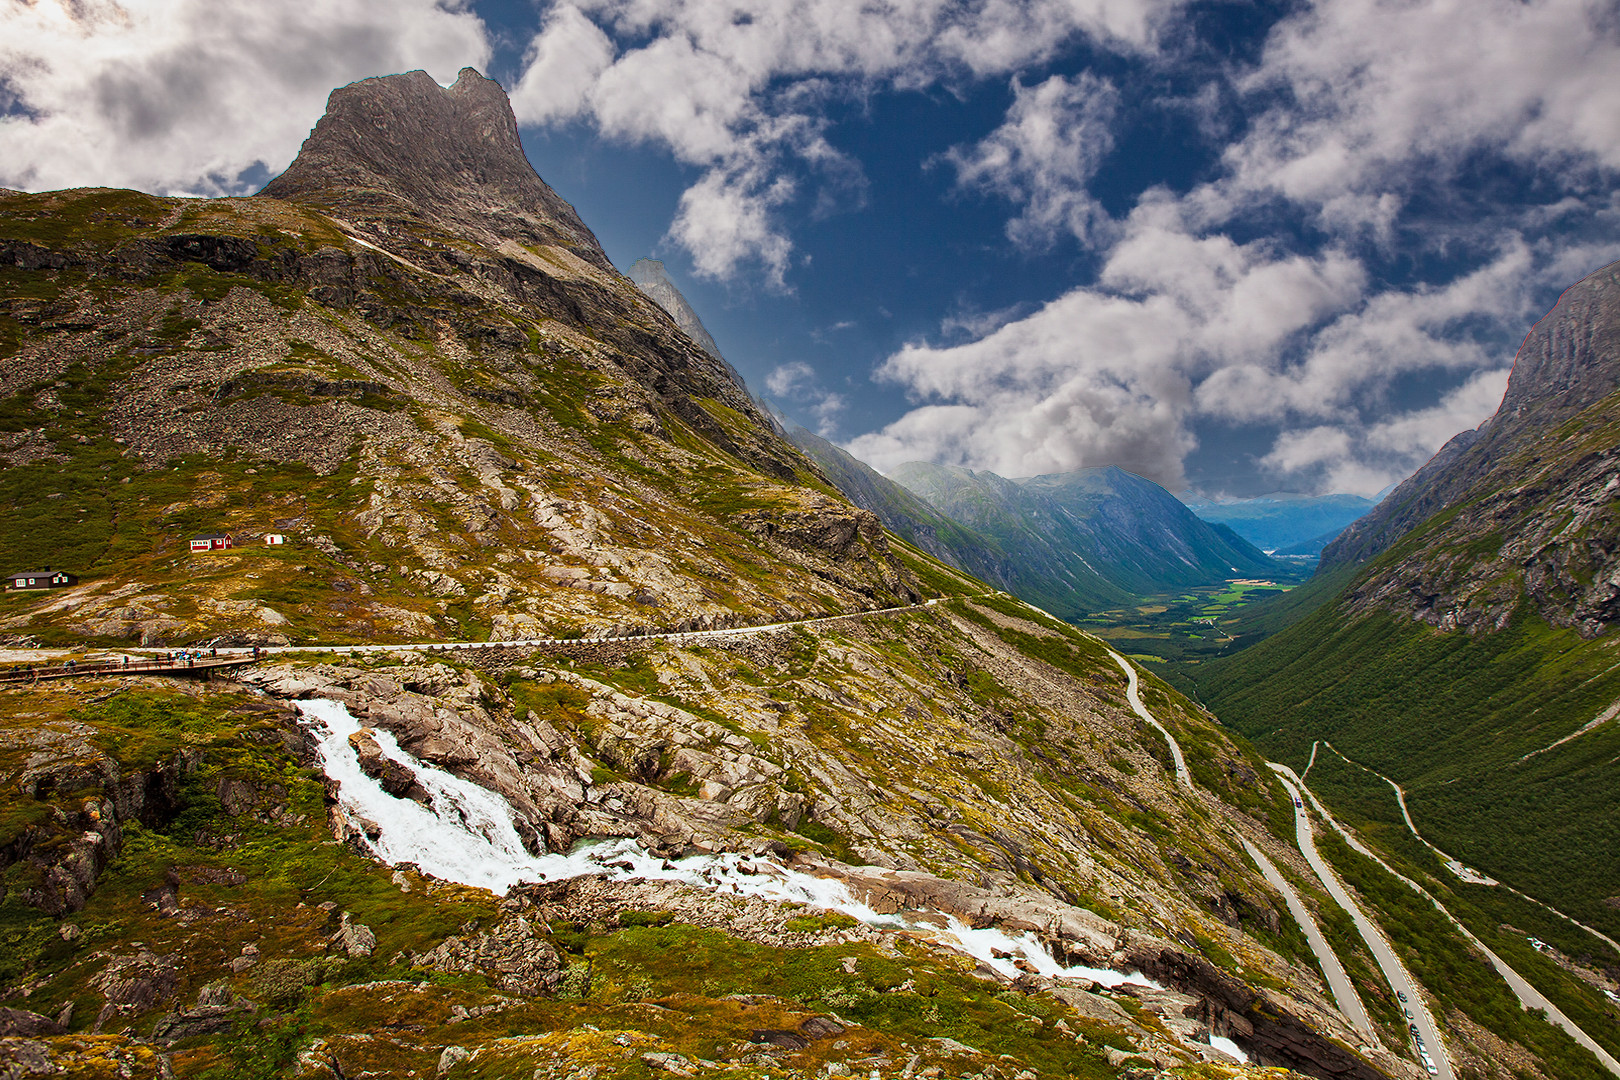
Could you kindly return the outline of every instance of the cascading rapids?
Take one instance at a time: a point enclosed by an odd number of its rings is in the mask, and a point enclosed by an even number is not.
[[[372,824],[370,846],[379,859],[389,864],[412,863],[429,876],[501,892],[518,883],[553,881],[593,875],[615,880],[677,881],[722,893],[796,903],[841,912],[869,925],[909,929],[945,942],[1013,979],[1025,968],[1049,977],[1084,978],[1112,988],[1127,982],[1163,989],[1141,974],[1061,964],[1033,933],[1012,936],[998,929],[975,929],[950,915],[942,926],[881,914],[854,897],[843,883],[799,872],[767,860],[732,853],[694,856],[672,861],[656,857],[632,840],[623,839],[582,846],[567,854],[531,855],[514,827],[511,808],[498,794],[413,758],[387,731],[373,729],[383,755],[411,769],[431,798],[431,808],[387,794],[378,781],[363,772],[349,737],[362,727],[341,702],[317,699],[295,703],[311,724],[326,774],[337,784],[339,803],[350,816]]]

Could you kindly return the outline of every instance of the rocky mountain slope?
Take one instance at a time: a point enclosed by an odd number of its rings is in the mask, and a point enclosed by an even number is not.
[[[0,630],[56,641],[376,640],[527,636],[720,623],[887,604],[918,594],[874,517],[850,506],[779,437],[730,372],[608,263],[587,228],[527,165],[501,89],[470,71],[448,90],[418,72],[340,89],[294,165],[256,198],[197,201],[97,190],[0,195],[0,261],[7,295],[0,323],[0,451],[8,466],[0,483],[0,553],[19,570],[46,563],[81,575],[87,584],[47,601],[6,598]],[[236,550],[204,558],[188,555],[187,537],[212,530],[235,534]],[[256,547],[267,532],[287,535],[285,548]]]
[[[1325,551],[1323,572],[1349,578],[1324,605],[1289,629],[1199,675],[1200,698],[1279,759],[1302,769],[1324,738],[1348,759],[1404,785],[1407,808],[1425,838],[1450,855],[1600,930],[1620,935],[1620,874],[1606,853],[1620,818],[1612,793],[1620,780],[1620,726],[1613,722],[1620,696],[1612,625],[1620,611],[1620,503],[1620,269],[1617,263],[1574,285],[1528,336],[1517,358],[1501,408],[1479,431],[1465,432]],[[1339,797],[1405,834],[1406,827],[1383,779],[1346,766],[1336,773]],[[1473,886],[1487,931],[1510,922],[1500,891]],[[1570,949],[1620,973],[1620,954],[1589,936]],[[1620,1014],[1587,986],[1595,1012]],[[1436,866],[1439,879],[1464,887]]]
[[[1006,553],[988,538],[945,516],[921,497],[870,467],[834,444],[801,427],[794,426],[787,429],[788,437],[852,503],[876,514],[888,529],[930,555],[1004,589],[1013,585],[1004,575],[1010,563]]]
[[[632,264],[627,274],[632,282],[670,314],[682,331],[714,358],[724,362],[721,352],[694,309],[670,279],[662,261],[644,258]]]
[[[1599,269],[1567,290],[1552,310],[1533,327],[1520,349],[1500,408],[1478,430],[1459,433],[1428,463],[1324,551],[1324,564],[1366,561],[1444,510],[1460,513],[1488,498],[1491,505],[1470,510],[1453,528],[1454,533],[1482,540],[1504,535],[1503,526],[1523,524],[1533,517],[1556,519],[1562,506],[1577,507],[1606,497],[1589,489],[1584,476],[1568,471],[1612,446],[1601,429],[1614,409],[1609,400],[1620,385],[1620,263]],[[1547,560],[1564,565],[1573,559],[1572,575],[1603,577],[1601,555],[1579,552],[1580,544],[1543,537],[1521,552],[1516,548],[1500,558],[1501,564],[1528,564],[1545,551]],[[1557,604],[1548,589],[1534,599],[1538,609],[1549,615]],[[1580,591],[1574,578],[1565,576],[1551,590],[1572,594]],[[1551,617],[1571,623],[1584,617],[1567,610]],[[1573,483],[1579,491],[1559,492]],[[1580,566],[1596,557],[1600,564]]]
[[[1186,753],[1191,785],[1178,784],[1168,744],[1127,705],[1125,675],[1105,645],[911,548],[846,500],[776,431],[722,366],[607,261],[575,215],[526,165],[500,88],[468,70],[448,89],[415,72],[339,89],[296,164],[257,198],[195,201],[102,190],[0,195],[1,557],[73,569],[79,586],[0,597],[11,662],[38,661],[33,645],[159,646],[316,641],[215,684],[89,673],[53,682],[0,681],[0,1064],[13,1075],[552,1077],[954,1075],[989,1080],[1266,1074],[1211,1045],[1224,1037],[1258,1061],[1325,1077],[1418,1077],[1389,993],[1291,847],[1291,802],[1258,756],[1187,699],[1144,673],[1141,694]],[[596,877],[531,881],[499,894],[384,852],[450,830],[449,863],[506,836],[512,865],[586,858],[577,845],[624,843]],[[1245,838],[1279,864],[1335,939],[1380,1028],[1364,1035],[1342,1017],[1283,901],[1244,851]],[[785,872],[851,891],[867,921],[744,893],[690,868],[724,857],[734,880]],[[340,644],[520,637],[563,638],[544,646],[335,653]],[[651,639],[644,630],[779,622],[807,614],[849,617],[725,638]],[[238,547],[193,556],[189,535],[229,530]],[[1465,1031],[1459,1043],[1485,1062],[1497,1045]],[[379,801],[369,817],[345,797],[359,784]],[[321,709],[351,718],[354,731],[334,737]],[[978,932],[997,944],[975,953],[951,943]]]
[[[1223,581],[1233,577],[1265,576],[1279,570],[1266,556],[1225,527],[1204,522],[1158,485],[1113,466],[1009,481],[992,473],[917,462],[899,466],[890,476],[943,514],[991,541],[1005,558],[993,567],[995,577],[1017,593],[1067,619],[1133,602],[1137,596]]]

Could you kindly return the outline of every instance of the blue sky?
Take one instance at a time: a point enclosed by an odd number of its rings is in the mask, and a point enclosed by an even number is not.
[[[0,185],[33,190],[104,183],[166,193],[241,194],[285,166],[336,84],[421,66],[447,84],[468,63],[507,86],[534,166],[582,215],[621,269],[645,254],[662,258],[733,364],[784,412],[884,468],[918,457],[1016,475],[1118,463],[1174,488],[1216,495],[1286,490],[1373,492],[1414,469],[1451,435],[1494,411],[1517,343],[1567,284],[1620,256],[1620,17],[1612,0],[873,0],[584,0],[580,2],[333,0],[303,11],[237,0],[45,0],[0,8]]]

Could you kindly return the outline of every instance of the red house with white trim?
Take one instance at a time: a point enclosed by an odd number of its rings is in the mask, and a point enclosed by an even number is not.
[[[223,533],[213,533],[194,536],[190,541],[190,549],[192,553],[202,553],[230,549],[234,546],[231,536]]]

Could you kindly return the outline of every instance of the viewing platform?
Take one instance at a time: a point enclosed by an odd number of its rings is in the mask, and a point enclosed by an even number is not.
[[[209,679],[215,671],[249,665],[264,657],[245,653],[234,653],[227,656],[192,657],[185,659],[158,658],[137,660],[99,660],[53,664],[11,664],[0,670],[0,685],[30,684],[38,681],[86,676],[101,677],[140,674],[152,674],[204,679]]]

